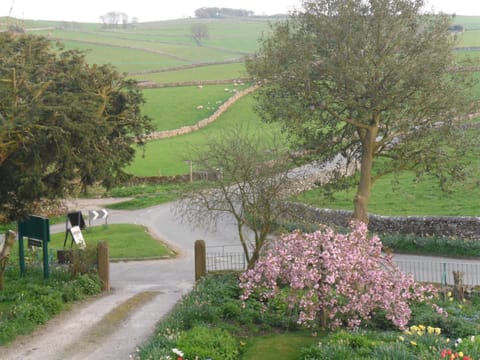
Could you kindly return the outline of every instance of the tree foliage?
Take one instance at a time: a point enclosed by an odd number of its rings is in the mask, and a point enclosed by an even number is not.
[[[285,211],[280,202],[287,196],[291,183],[289,176],[289,172],[291,161],[287,148],[283,142],[267,134],[253,133],[240,127],[234,127],[217,138],[209,139],[207,149],[196,154],[193,162],[196,168],[207,172],[221,174],[211,184],[208,189],[194,191],[186,195],[177,205],[177,212],[190,226],[205,225],[211,225],[216,226],[221,219],[233,217],[237,227],[239,239],[248,263],[249,267],[254,265],[276,223]]]
[[[340,153],[360,163],[360,177],[354,202],[354,218],[368,222],[368,202],[373,182],[384,174],[413,169],[417,174],[428,173],[438,178],[441,186],[446,189],[449,182],[464,177],[464,153],[468,144],[455,127],[455,123],[471,110],[473,103],[471,94],[472,74],[461,69],[464,64],[453,52],[457,37],[449,31],[451,16],[422,13],[424,0],[304,0],[304,10],[291,14],[288,19],[273,25],[272,33],[263,39],[259,51],[246,61],[249,74],[265,82],[257,95],[257,110],[265,121],[280,121],[286,130],[299,136],[301,146],[315,151],[321,159],[328,160]]]
[[[142,136],[151,129],[150,120],[141,114],[140,107],[143,102],[142,95],[134,82],[126,79],[108,65],[99,66],[86,64],[84,53],[53,48],[48,40],[42,37],[28,35],[16,36],[3,32],[0,36],[0,203],[0,209],[11,218],[16,218],[30,208],[33,203],[43,198],[53,198],[64,195],[75,180],[85,186],[100,182],[107,186],[112,185],[116,178],[122,174],[122,168],[134,159],[135,150],[131,145],[142,144]]]
[[[204,23],[196,23],[191,26],[192,37],[198,46],[201,46],[202,42],[203,39],[207,39],[209,38],[209,34],[208,25]]]
[[[123,12],[111,11],[99,17],[102,22],[103,26],[106,28],[115,28],[119,27],[120,22],[123,28],[127,28],[129,24],[129,15]],[[134,22],[132,17],[132,23]],[[138,23],[138,18],[137,21]]]
[[[411,315],[410,304],[414,301],[427,301],[436,290],[431,286],[423,286],[415,282],[411,274],[405,275],[394,264],[391,256],[383,255],[381,242],[377,236],[369,237],[366,224],[359,222],[352,225],[351,231],[345,234],[338,233],[326,227],[313,233],[303,233],[299,231],[281,236],[267,254],[258,261],[254,268],[249,270],[242,275],[241,284],[244,301],[251,296],[257,296],[264,301],[274,297],[278,301],[284,302],[291,308],[298,308],[300,312],[298,323],[308,326],[336,328],[341,326],[358,327],[376,313],[385,313],[386,318],[401,329],[405,329]],[[438,312],[444,311],[434,305]],[[277,296],[282,290],[282,296]]]

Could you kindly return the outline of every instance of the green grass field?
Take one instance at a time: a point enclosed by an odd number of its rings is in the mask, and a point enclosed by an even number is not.
[[[157,131],[176,129],[188,125],[194,125],[199,121],[212,115],[224,102],[235,94],[234,91],[241,91],[249,85],[235,86],[233,83],[229,85],[218,85],[181,87],[146,89],[143,91],[146,101],[143,110],[149,117],[153,119],[154,125]]]
[[[133,164],[126,169],[127,172],[140,176],[155,176],[166,175],[187,174],[189,168],[185,161],[191,159],[194,153],[204,146],[210,137],[221,136],[222,133],[235,124],[239,124],[253,131],[280,131],[279,125],[271,125],[262,123],[258,117],[252,111],[252,107],[253,99],[251,95],[247,95],[238,101],[222,115],[220,119],[206,127],[195,132],[177,137],[153,141],[146,144],[146,156],[143,158],[141,153],[137,153],[137,156]]]
[[[218,80],[233,79],[244,78],[248,76],[243,62],[238,63],[203,66],[184,69],[141,74],[129,75],[136,80],[151,81],[158,83],[169,83],[193,81]]]

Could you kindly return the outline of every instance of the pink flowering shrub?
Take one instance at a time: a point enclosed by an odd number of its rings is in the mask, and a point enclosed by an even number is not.
[[[243,290],[242,300],[246,300],[254,294],[262,300],[275,297],[281,289],[289,288],[289,296],[282,297],[290,308],[297,307],[300,311],[298,323],[308,326],[315,326],[319,324],[333,328],[341,326],[358,327],[363,320],[369,319],[375,311],[384,310],[387,318],[401,329],[405,328],[411,316],[409,303],[413,301],[424,301],[432,297],[435,288],[428,286],[422,286],[414,281],[413,276],[402,273],[392,262],[392,257],[381,253],[382,245],[378,236],[368,237],[366,224],[361,223],[352,224],[350,232],[346,234],[340,234],[327,227],[312,233],[294,232],[280,237],[271,250],[257,262],[254,268],[242,274],[240,286]]]

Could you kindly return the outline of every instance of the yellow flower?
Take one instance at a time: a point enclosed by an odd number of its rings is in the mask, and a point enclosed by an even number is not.
[[[463,358],[464,355],[462,351],[461,350],[458,354],[459,357],[462,358]]]
[[[410,341],[410,344],[413,346],[417,346],[417,343],[413,341]]]
[[[430,326],[428,326],[427,329],[428,334],[434,334],[434,328]]]
[[[403,336],[399,336],[398,339],[403,342],[405,340]]]
[[[422,331],[426,330],[425,329],[425,326],[423,325],[418,325],[418,328]]]
[[[434,332],[436,335],[440,335],[441,333],[441,328],[437,328],[439,327],[435,328],[434,327]]]
[[[450,290],[447,294],[448,297],[451,297],[452,296],[452,292]]]

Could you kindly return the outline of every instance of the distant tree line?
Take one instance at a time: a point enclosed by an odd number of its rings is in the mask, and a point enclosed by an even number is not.
[[[116,28],[120,27],[125,28],[129,27],[131,25],[138,23],[138,18],[132,17],[130,21],[129,15],[123,12],[111,11],[99,17],[102,23],[105,28]]]
[[[214,7],[201,7],[203,8],[196,9],[194,13],[196,18],[213,18],[236,17],[246,17],[253,16],[254,12],[252,11],[241,9],[222,8]]]

